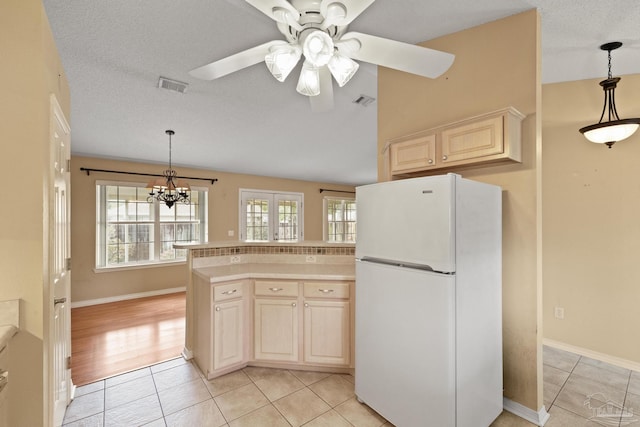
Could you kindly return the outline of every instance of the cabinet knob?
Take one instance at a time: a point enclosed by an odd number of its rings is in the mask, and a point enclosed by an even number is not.
[[[433,164],[433,160],[432,159],[428,159],[428,164]]]
[[[268,289],[273,292],[278,292],[283,290],[283,288],[280,288],[272,287]]]
[[[443,155],[442,160],[446,161],[448,158],[446,155]]]
[[[318,291],[325,294],[329,293],[333,293],[334,291],[334,289],[318,289]]]
[[[220,311],[220,307],[218,306],[216,306],[215,311]]]
[[[304,307],[309,307],[309,304],[308,303],[304,303]]]
[[[296,302],[292,303],[292,307],[296,307],[298,305],[295,303]]]
[[[233,294],[237,292],[237,289],[235,289],[231,290],[222,292],[223,295],[229,295]]]

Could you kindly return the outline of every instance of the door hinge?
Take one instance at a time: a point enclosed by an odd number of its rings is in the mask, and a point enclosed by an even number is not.
[[[71,356],[67,356],[65,360],[65,365],[66,365],[65,369],[70,370],[71,368]]]
[[[70,257],[65,259],[65,269],[68,271],[72,270],[71,269],[71,259]]]
[[[67,159],[66,164],[66,172],[70,172],[70,159]]]

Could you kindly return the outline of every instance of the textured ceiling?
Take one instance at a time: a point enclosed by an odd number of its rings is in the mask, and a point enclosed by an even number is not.
[[[324,113],[312,113],[307,98],[296,93],[296,69],[285,83],[276,82],[262,63],[213,81],[201,81],[189,76],[188,71],[212,61],[271,40],[283,39],[274,22],[242,0],[43,0],[71,88],[72,154],[165,164],[168,159],[168,142],[164,129],[174,129],[172,162],[179,166],[335,183],[362,184],[376,181],[377,103],[364,107],[351,102],[362,94],[376,97],[376,66],[364,63],[346,87],[334,89],[335,109]],[[601,43],[617,40],[625,45],[614,53],[613,75],[640,73],[640,1],[633,0],[451,0],[441,2],[378,0],[353,22],[348,29],[410,43],[424,41],[538,7],[542,21],[543,83],[606,77],[606,54],[597,48]],[[159,75],[189,83],[185,95],[156,88]]]

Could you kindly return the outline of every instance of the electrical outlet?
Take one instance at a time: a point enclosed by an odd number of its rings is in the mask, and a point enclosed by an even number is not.
[[[555,318],[560,320],[564,319],[564,308],[560,307],[556,307],[555,306],[554,311]]]
[[[306,258],[306,262],[309,263],[315,263],[317,260],[316,256],[311,255],[307,255]]]
[[[231,256],[230,261],[230,263],[240,263],[241,261],[241,257],[237,255],[235,256]]]
[[[234,230],[228,230],[228,237],[233,237],[234,235]]]

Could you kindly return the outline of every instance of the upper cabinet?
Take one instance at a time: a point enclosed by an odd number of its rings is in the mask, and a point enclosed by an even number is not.
[[[524,116],[514,108],[510,107],[505,109],[409,135],[394,139],[388,142],[386,152],[389,163],[389,170],[391,177],[404,175],[419,174],[435,170],[439,170],[460,167],[468,167],[482,164],[502,162],[521,162],[521,123]]]

